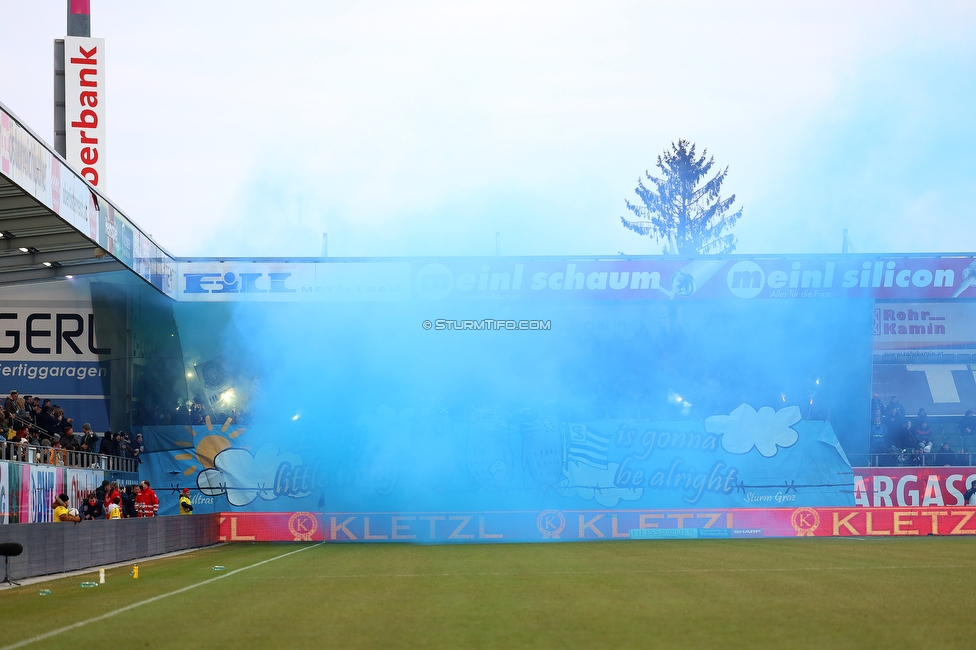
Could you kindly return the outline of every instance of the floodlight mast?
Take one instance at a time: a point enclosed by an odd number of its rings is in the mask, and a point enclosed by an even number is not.
[[[65,90],[65,74],[64,39],[56,39],[54,55],[54,149],[63,157],[67,158]],[[67,36],[90,38],[91,34],[90,0],[67,0]]]
[[[67,7],[68,11],[67,20],[67,36],[91,37],[91,27],[90,0],[67,0]]]

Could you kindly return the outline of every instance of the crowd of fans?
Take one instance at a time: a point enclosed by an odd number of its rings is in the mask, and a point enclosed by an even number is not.
[[[56,522],[93,520],[100,519],[117,519],[135,517],[154,517],[158,515],[159,499],[147,480],[121,487],[118,482],[104,480],[99,488],[88,496],[78,512],[68,508],[68,498],[66,494],[59,495],[52,505]],[[188,508],[192,512],[192,505]],[[183,507],[181,502],[181,513]]]
[[[20,396],[17,390],[13,390],[4,400],[0,413],[0,426],[3,430],[4,439],[21,447],[8,447],[5,456],[9,459],[24,458],[27,447],[37,447],[40,453],[31,457],[43,463],[66,465],[70,452],[84,452],[106,456],[132,459],[136,462],[141,462],[140,455],[145,452],[141,433],[132,438],[124,432],[107,432],[102,436],[98,436],[87,422],[76,432],[73,418],[65,415],[64,410],[50,400],[30,395]],[[97,459],[91,457],[90,462],[82,462],[87,466],[99,466]]]
[[[961,445],[954,451],[949,441],[944,441],[936,447],[935,435],[924,407],[919,409],[914,419],[907,417],[904,407],[894,395],[886,406],[876,393],[871,402],[872,419],[870,427],[871,446],[871,465],[884,466],[967,466],[971,463],[970,452],[964,447],[966,436],[976,435],[976,417],[970,409],[956,424]]]

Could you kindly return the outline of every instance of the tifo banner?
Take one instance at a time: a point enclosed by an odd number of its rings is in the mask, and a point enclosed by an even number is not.
[[[866,508],[905,507],[960,507],[965,506],[964,494],[976,480],[976,468],[966,467],[947,467],[927,468],[921,467],[903,468],[869,467],[854,469],[854,500],[857,506]]]
[[[481,412],[463,428],[464,450],[460,457],[444,457],[455,446],[443,436],[450,422],[432,422],[431,437],[412,457],[419,465],[397,469],[384,463],[399,461],[405,450],[378,451],[362,472],[363,484],[335,490],[321,463],[263,440],[258,430],[239,427],[146,427],[141,432],[150,443],[144,467],[157,489],[188,487],[216,500],[217,508],[238,508],[244,511],[294,510],[297,505],[314,511],[327,501],[355,504],[365,489],[376,506],[398,500],[391,495],[398,486],[439,502],[446,510],[461,511],[486,500],[526,509],[544,497],[564,507],[594,502],[607,508],[641,505],[706,508],[853,505],[850,464],[828,422],[802,421],[796,407],[755,409],[743,404],[729,415],[709,417],[705,422],[656,422],[629,420],[572,423],[556,427],[557,417],[538,410],[525,413],[521,429],[522,459],[511,458],[510,431],[489,411]],[[362,421],[367,435],[388,436],[395,423],[380,418]],[[183,476],[187,484],[172,481],[174,476]]]

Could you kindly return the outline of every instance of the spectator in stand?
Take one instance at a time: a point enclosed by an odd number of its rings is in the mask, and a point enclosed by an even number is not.
[[[5,437],[9,438],[11,433],[15,430],[16,423],[12,414],[0,408],[0,426]]]
[[[872,418],[876,412],[883,413],[884,409],[883,403],[878,393],[874,393],[872,397],[871,404],[871,410]]]
[[[205,424],[206,413],[205,412],[204,406],[198,398],[195,398],[190,415],[190,421],[191,425],[200,425]]]
[[[910,458],[910,465],[918,467],[925,465],[925,455],[927,452],[924,444],[920,443],[912,450]],[[929,446],[929,451],[932,449]]]
[[[61,432],[61,438],[62,446],[65,447],[69,444],[75,445],[78,444],[78,440],[75,436],[72,425],[67,425]]]
[[[97,497],[96,493],[91,493],[83,505],[82,510],[82,517],[86,520],[97,520],[105,517],[104,507]]]
[[[63,466],[65,465],[65,453],[62,447],[61,441],[59,436],[55,435],[52,444],[49,454],[48,462],[52,465]]]
[[[905,425],[905,412],[904,408],[899,402],[897,396],[892,396],[886,409],[885,414],[886,423],[889,433],[903,429]]]
[[[133,451],[133,455],[137,462],[142,463],[141,455],[143,454],[145,450],[143,438],[142,434],[136,434],[134,442],[132,446]]]
[[[941,447],[938,453],[936,454],[934,464],[937,466],[951,466],[955,464],[956,460],[956,454],[953,453],[948,442],[944,442]]]
[[[42,430],[46,432],[53,432],[55,429],[55,419],[51,411],[51,407],[42,405],[41,410],[37,417],[36,424]]]
[[[930,447],[932,443],[933,430],[926,420],[919,420],[913,432],[916,441]]]
[[[77,514],[71,514],[69,508],[69,498],[67,494],[61,493],[56,498],[52,505],[53,509],[53,522],[63,522],[72,521],[76,523],[81,522],[81,517]]]
[[[142,516],[147,517],[154,517],[158,515],[159,501],[157,495],[151,487],[149,481],[143,480],[141,483],[141,494],[143,506]]]
[[[55,407],[54,414],[55,423],[54,424],[54,431],[59,433],[63,432],[66,428],[71,427],[73,428],[73,419],[65,416],[63,409],[59,407]]]
[[[963,436],[969,436],[976,435],[976,416],[973,415],[973,412],[970,408],[965,414],[958,424],[959,433]]]
[[[31,424],[36,425],[41,413],[41,407],[38,398],[34,398],[34,403],[27,408],[26,412],[26,418]]]
[[[955,465],[965,467],[970,465],[970,455],[968,451],[964,446],[957,451]]]
[[[128,435],[120,432],[120,456],[131,459],[137,458]]]
[[[12,390],[9,395],[5,399],[3,405],[3,410],[9,413],[15,414],[19,411],[24,410],[24,401],[20,398],[17,390]]]
[[[964,497],[966,505],[976,506],[976,480],[972,480],[969,489],[965,492]]]
[[[881,419],[881,414],[879,409],[874,415],[870,430],[871,437],[870,448],[870,453],[875,456],[870,461],[876,466],[880,466],[880,458],[877,456],[885,453],[889,445],[886,441],[886,431]]]
[[[114,441],[114,434],[110,431],[106,431],[103,435],[99,446],[98,453],[107,456],[113,456],[117,455],[117,450]]]
[[[93,431],[89,423],[84,423],[82,426],[81,436],[82,434],[81,445],[85,446],[85,451],[94,452],[97,448],[97,444],[98,440],[97,436]]]

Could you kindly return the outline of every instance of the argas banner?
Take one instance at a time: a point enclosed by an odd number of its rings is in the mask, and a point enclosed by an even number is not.
[[[976,478],[976,467],[941,467],[929,468],[923,467],[901,468],[880,467],[854,468],[854,500],[857,506],[865,508],[916,507],[965,507],[964,494]]]

